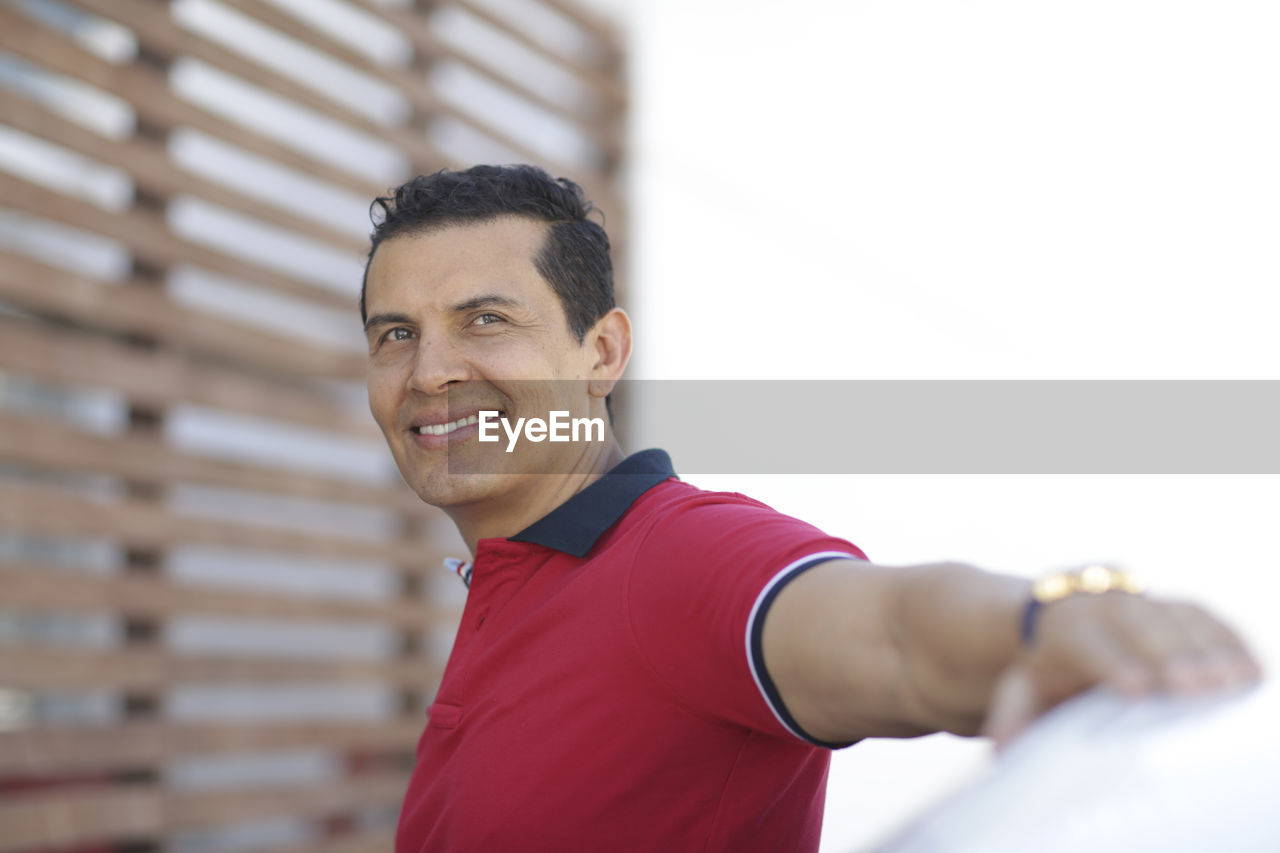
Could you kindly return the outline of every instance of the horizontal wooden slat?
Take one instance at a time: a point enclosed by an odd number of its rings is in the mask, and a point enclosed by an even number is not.
[[[339,293],[322,286],[204,246],[179,236],[169,229],[163,215],[136,207],[119,211],[106,211],[80,200],[50,190],[45,186],[0,171],[0,198],[6,206],[91,232],[123,243],[139,258],[159,267],[190,264],[248,283],[329,306],[350,309],[357,303],[357,295]]]
[[[225,142],[272,160],[302,169],[316,178],[370,198],[386,191],[379,182],[342,169],[299,148],[279,143],[261,134],[230,122],[180,98],[171,89],[164,75],[139,64],[115,65],[91,53],[66,36],[5,6],[0,4],[0,49],[8,51],[27,61],[80,80],[123,99],[145,119],[158,126],[169,128],[189,126]]]
[[[437,102],[427,89],[421,76],[406,68],[380,64],[364,54],[350,48],[343,42],[309,25],[308,21],[293,16],[262,0],[221,0],[221,2],[317,50],[337,57],[351,65],[392,85],[422,113],[428,113],[437,108]],[[606,150],[616,154],[621,144],[617,130],[596,103],[567,104],[547,96],[541,91],[515,76],[484,62],[483,58],[457,49],[438,39],[423,22],[423,26],[415,27],[412,40],[429,60],[445,59],[456,62],[496,84],[512,91],[581,128]]]
[[[46,648],[34,644],[0,644],[0,683],[8,687],[33,690],[102,689],[127,690],[158,690],[178,685],[245,683],[365,683],[395,685],[407,689],[419,689],[438,680],[442,664],[425,658],[374,660],[293,659],[185,654],[181,655],[155,650],[109,650]]]
[[[595,38],[597,48],[600,52],[600,65],[612,67],[621,61],[623,57],[619,34],[615,26],[599,12],[573,0],[541,0],[542,4],[559,12],[580,26]]]
[[[355,809],[373,806],[399,806],[408,784],[408,775],[401,773],[362,774],[362,775],[321,785],[298,788],[266,788],[207,793],[173,794],[168,799],[167,821],[172,828],[196,828],[233,821],[259,819],[285,815],[310,816],[349,812]]]
[[[155,340],[178,351],[234,362],[253,370],[261,370],[328,379],[363,379],[368,366],[364,356],[323,347],[179,305],[162,290],[148,283],[129,279],[111,284],[0,250],[0,297],[31,312],[131,336]],[[351,308],[353,328],[359,323],[355,308]]]
[[[369,806],[396,806],[403,796],[409,778],[404,773],[378,773],[299,788],[270,787],[231,791],[164,793],[155,786],[137,785],[119,789],[89,788],[32,793],[11,797],[0,803],[0,853],[25,853],[35,847],[127,839],[131,837],[205,827],[228,822],[290,816],[317,816],[346,813]]]
[[[181,758],[303,749],[364,750],[411,750],[421,734],[425,720],[420,713],[392,719],[364,721],[320,721],[294,718],[286,721],[204,724],[157,721],[127,722],[110,726],[57,726],[0,732],[0,775],[30,776],[158,765]],[[426,681],[423,685],[430,688],[434,682]]]
[[[0,88],[0,120],[12,127],[77,152],[101,163],[125,170],[137,186],[155,196],[165,198],[181,195],[192,196],[302,235],[330,246],[362,255],[369,249],[366,237],[335,229],[315,219],[305,218],[285,208],[273,205],[271,201],[245,195],[186,170],[176,164],[162,144],[136,136],[117,140],[101,135],[65,118],[41,104]]]
[[[600,116],[583,118],[572,114],[569,109],[539,92],[516,77],[440,40],[424,28],[415,39],[425,54],[441,61],[453,62],[499,86],[504,87],[527,100],[571,123],[603,151],[607,162],[615,162],[621,155],[624,144],[621,130],[607,112]],[[484,122],[472,114],[456,109],[444,101],[440,101],[440,112],[474,126],[510,146],[513,140],[507,132],[496,129],[492,123]],[[545,155],[536,155],[526,146],[520,143],[516,150],[537,163],[545,159]],[[425,104],[420,104],[414,99],[415,106],[423,113]],[[418,80],[418,87],[425,87],[424,81]]]
[[[610,40],[597,40],[597,45],[601,50],[601,57],[574,57],[566,56],[556,49],[536,38],[518,24],[492,12],[473,0],[453,0],[454,4],[524,44],[533,50],[577,70],[584,77],[598,77],[611,60],[609,54]],[[581,25],[586,20],[583,13],[566,4],[560,4],[558,8],[570,18]],[[616,92],[620,101],[625,99],[625,94],[621,89]],[[554,3],[545,4],[554,7]]]
[[[585,68],[545,47],[520,30],[512,27],[500,19],[495,18],[487,22],[498,31],[529,48],[533,53],[580,80],[600,98],[603,107],[609,110],[621,110],[625,105],[627,97],[625,91],[613,81],[605,79],[598,69]],[[352,3],[388,23],[410,38],[418,50],[433,58],[439,54],[442,44],[430,31],[430,22],[424,14],[412,8],[399,7],[374,0],[351,0]],[[471,12],[470,5],[454,3],[466,11]],[[485,21],[485,13],[473,16]]]
[[[231,461],[185,453],[148,437],[132,435],[107,436],[82,430],[58,421],[0,410],[0,458],[34,467],[78,473],[108,474],[156,485],[189,483],[355,504],[367,504],[397,510],[413,518],[438,519],[441,513],[423,503],[406,487],[391,484],[381,486],[266,465]]]
[[[124,839],[152,834],[163,830],[164,797],[153,787],[132,786],[118,789],[94,788],[7,797],[0,801],[0,853],[38,853],[39,849],[88,841]]]
[[[32,564],[17,564],[0,558],[0,609],[50,613],[106,613],[132,617],[169,617],[194,614],[280,620],[368,622],[418,631],[455,623],[460,615],[455,609],[436,606],[425,600],[398,599],[384,602],[251,592],[204,585],[179,585],[159,578],[138,574],[102,575],[73,574]]]
[[[461,9],[555,65],[559,66],[590,85],[599,92],[613,108],[620,109],[625,105],[627,98],[625,91],[611,75],[602,74],[602,67],[585,60],[564,55],[531,35],[528,31],[500,16],[491,12],[472,0],[454,0],[451,4]],[[410,12],[391,6],[380,6],[381,10],[399,17],[408,16]],[[375,0],[356,0],[359,4],[367,8],[379,6]]]
[[[351,46],[348,42],[314,26],[309,18],[294,15],[291,9],[281,7],[267,0],[219,0],[220,4],[235,10],[265,26],[269,27],[318,51],[368,74],[377,76],[399,88],[401,79],[394,75],[403,69],[382,64],[365,53]]]
[[[429,144],[424,136],[412,133],[404,127],[379,123],[367,115],[269,68],[178,26],[170,16],[167,5],[160,7],[144,0],[70,0],[76,5],[129,27],[142,44],[158,55],[173,59],[183,56],[198,59],[322,115],[363,132],[371,138],[379,138],[392,143],[407,155],[418,171],[428,172],[453,164]]]
[[[88,499],[51,486],[2,482],[0,486],[0,529],[37,536],[106,539],[139,548],[168,548],[188,544],[220,545],[322,558],[389,562],[406,571],[420,574],[439,572],[444,555],[423,544],[402,541],[381,542],[299,532],[266,525],[246,524],[177,515],[145,500],[122,499],[109,503]]]
[[[354,411],[324,393],[302,385],[273,381],[262,375],[199,362],[181,353],[166,353],[164,359],[140,347],[0,316],[0,368],[48,382],[73,387],[95,387],[119,392],[135,403],[157,406],[189,403],[303,425],[371,441],[382,441],[380,433],[363,412]]]

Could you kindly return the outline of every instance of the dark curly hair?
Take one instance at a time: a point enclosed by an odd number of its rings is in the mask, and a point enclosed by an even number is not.
[[[507,216],[520,216],[549,223],[545,242],[534,265],[559,298],[572,333],[580,343],[594,323],[615,306],[610,244],[603,227],[587,217],[597,209],[586,199],[580,186],[565,178],[554,179],[542,169],[529,165],[498,166],[481,165],[458,171],[445,170],[417,177],[396,188],[391,195],[376,198],[369,208],[374,227],[360,295],[361,322],[367,321],[366,289],[369,264],[381,243],[396,236],[419,234],[455,225],[484,222]]]

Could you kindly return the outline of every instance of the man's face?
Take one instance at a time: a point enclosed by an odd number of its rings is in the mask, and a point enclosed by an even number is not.
[[[506,433],[499,427],[500,442],[480,444],[478,425],[465,422],[481,410],[498,410],[513,425],[519,417],[546,419],[550,410],[568,410],[575,417],[594,416],[603,402],[588,395],[586,381],[596,360],[594,349],[574,339],[559,299],[533,264],[546,236],[547,224],[523,218],[507,217],[483,223],[451,226],[424,234],[395,237],[381,244],[371,260],[366,281],[367,333],[370,355],[368,382],[370,406],[405,480],[428,504],[449,507],[515,494],[524,478],[509,475],[570,471],[582,445],[520,442],[508,455]]]

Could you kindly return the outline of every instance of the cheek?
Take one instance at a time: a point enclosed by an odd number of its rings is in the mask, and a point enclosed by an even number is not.
[[[386,419],[394,415],[398,407],[398,390],[399,384],[395,382],[393,377],[384,372],[371,368],[367,381],[367,387],[370,410],[378,424],[383,424]]]
[[[527,346],[502,355],[508,361],[507,368],[516,371],[510,375],[525,375],[542,379],[573,380],[585,378],[590,372],[590,357],[581,350],[570,348]]]

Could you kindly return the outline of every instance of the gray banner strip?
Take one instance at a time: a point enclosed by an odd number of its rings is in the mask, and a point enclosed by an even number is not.
[[[656,445],[670,451],[677,470],[689,473],[813,474],[818,473],[1029,474],[1280,474],[1280,381],[1208,380],[1134,381],[654,381],[635,380],[619,387],[619,418],[630,423],[625,438],[629,450]]]

